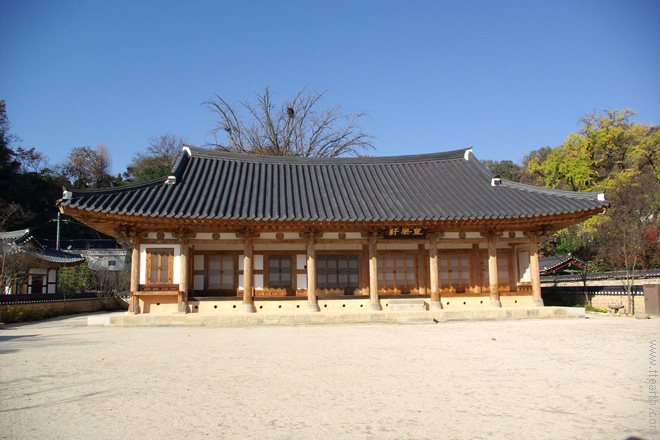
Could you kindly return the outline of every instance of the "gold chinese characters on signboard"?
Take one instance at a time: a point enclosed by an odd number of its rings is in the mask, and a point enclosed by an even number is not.
[[[424,228],[411,226],[399,226],[395,227],[390,227],[384,230],[384,238],[424,238],[426,235],[426,231]]]

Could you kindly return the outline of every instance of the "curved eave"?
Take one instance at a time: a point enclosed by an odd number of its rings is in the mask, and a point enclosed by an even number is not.
[[[85,258],[73,256],[62,256],[50,255],[39,251],[29,250],[25,250],[20,252],[19,252],[31,258],[38,266],[54,268],[66,266],[72,266],[77,265],[85,261]]]
[[[588,218],[603,212],[603,207],[590,210],[556,215],[529,216],[513,218],[494,218],[466,219],[456,218],[452,219],[376,220],[359,221],[351,220],[334,221],[320,220],[286,220],[214,219],[188,218],[171,218],[142,215],[125,215],[102,213],[60,206],[60,211],[108,235],[119,238],[117,228],[121,226],[143,231],[165,231],[179,229],[188,229],[199,232],[206,232],[220,229],[233,230],[253,228],[260,231],[313,228],[323,230],[368,230],[400,225],[416,225],[441,231],[471,231],[496,230],[525,230],[548,231],[561,229],[581,222]]]

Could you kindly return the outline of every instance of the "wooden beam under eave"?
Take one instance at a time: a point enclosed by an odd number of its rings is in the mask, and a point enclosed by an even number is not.
[[[430,229],[438,229],[447,232],[479,232],[485,229],[502,230],[558,230],[581,222],[597,214],[601,213],[603,209],[595,209],[590,211],[540,217],[509,219],[488,219],[427,221],[376,221],[354,222],[342,221],[338,222],[322,221],[264,221],[182,218],[177,219],[158,217],[130,216],[81,210],[59,205],[59,209],[61,213],[72,217],[110,236],[114,236],[114,230],[119,224],[147,231],[159,230],[166,231],[188,226],[193,228],[198,232],[210,232],[220,230],[234,231],[238,228],[252,227],[264,232],[305,229],[310,227],[329,232],[349,230],[375,230],[393,226],[418,226]]]

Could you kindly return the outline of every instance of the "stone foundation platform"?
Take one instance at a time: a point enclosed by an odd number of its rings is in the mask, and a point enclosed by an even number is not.
[[[353,313],[329,312],[307,313],[257,313],[253,314],[233,313],[149,314],[112,313],[92,316],[88,317],[88,326],[144,327],[150,326],[237,327],[277,325],[315,325],[338,324],[429,324],[459,321],[487,321],[556,318],[585,318],[585,311],[581,308],[557,307],[511,307],[513,308],[471,309],[456,309],[417,311],[368,311]]]

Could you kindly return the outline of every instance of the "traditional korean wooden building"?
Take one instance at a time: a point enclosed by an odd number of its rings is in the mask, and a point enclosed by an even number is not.
[[[80,254],[64,252],[45,246],[34,237],[29,229],[0,232],[0,255],[2,259],[0,280],[5,294],[57,294],[57,270],[62,267],[72,266],[80,264],[86,260]]]
[[[432,154],[391,157],[344,158],[307,158],[246,155],[185,147],[169,176],[144,183],[100,190],[66,190],[58,203],[61,212],[132,245],[131,311],[136,313],[367,310],[381,310],[392,298],[423,297],[431,308],[462,307],[542,306],[537,249],[537,242],[552,231],[572,225],[600,213],[609,205],[602,193],[579,193],[541,188],[503,180],[489,172],[468,149]]]
[[[539,259],[540,275],[542,276],[555,275],[567,275],[579,273],[584,273],[588,263],[569,253],[567,254],[558,255]]]

